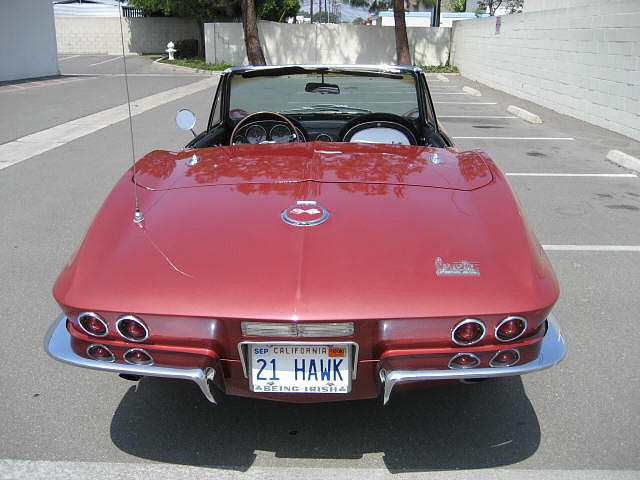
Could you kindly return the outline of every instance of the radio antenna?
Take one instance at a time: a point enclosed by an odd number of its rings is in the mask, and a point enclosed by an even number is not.
[[[130,134],[132,161],[133,178],[134,188],[135,208],[133,220],[135,223],[139,223],[143,221],[144,217],[139,207],[138,191],[136,175],[136,169],[134,139],[132,123],[131,104],[128,83],[127,69],[125,55],[124,38],[122,22],[122,5],[119,5],[119,19],[121,36],[122,54],[125,84],[127,98],[128,114]]]

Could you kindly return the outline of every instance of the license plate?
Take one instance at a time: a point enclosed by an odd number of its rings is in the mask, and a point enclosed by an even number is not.
[[[345,344],[248,344],[248,356],[250,387],[253,392],[300,393],[326,393],[345,394],[351,391],[352,358],[351,345]]]

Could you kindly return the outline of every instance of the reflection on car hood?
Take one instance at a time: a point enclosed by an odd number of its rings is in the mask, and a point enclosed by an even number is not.
[[[296,144],[271,144],[218,147],[182,152],[153,151],[138,162],[136,179],[140,185],[152,190],[165,190],[198,186],[279,183],[310,181],[330,183],[358,183],[424,186],[468,191],[482,187],[491,181],[492,175],[481,154],[474,151],[457,153],[450,149],[438,149],[430,147],[370,144],[313,142]],[[200,158],[197,164],[189,166],[187,162],[194,154]]]

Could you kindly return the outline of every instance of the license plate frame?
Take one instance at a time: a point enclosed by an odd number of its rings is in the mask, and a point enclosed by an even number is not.
[[[333,341],[325,342],[302,342],[280,341],[275,341],[241,342],[238,346],[239,351],[244,373],[249,382],[249,388],[252,392],[259,393],[291,393],[328,395],[335,394],[341,395],[351,392],[357,372],[358,354],[358,345],[354,342],[337,342]],[[306,390],[300,387],[296,390],[290,389],[271,389],[271,385],[268,390],[258,389],[254,377],[254,361],[256,349],[265,349],[274,347],[282,347],[287,348],[291,351],[298,347],[314,347],[341,348],[345,348],[345,355],[343,358],[347,360],[346,379],[346,391],[326,391]],[[290,376],[292,370],[287,370]],[[265,385],[259,381],[259,385]]]

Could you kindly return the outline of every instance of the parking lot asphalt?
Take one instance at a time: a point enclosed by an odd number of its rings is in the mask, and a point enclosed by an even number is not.
[[[604,159],[608,150],[615,148],[640,157],[640,143],[450,74],[446,83],[430,75],[430,86],[442,124],[461,147],[485,149],[506,173],[541,244],[546,245],[561,285],[561,297],[555,310],[568,341],[568,355],[561,364],[547,371],[470,386],[461,384],[395,396],[386,408],[372,401],[319,405],[294,405],[234,399],[222,408],[210,407],[194,385],[144,379],[137,386],[113,375],[66,366],[50,359],[42,349],[43,334],[60,311],[50,293],[53,283],[114,183],[131,164],[127,121],[117,123],[0,170],[1,268],[4,281],[0,296],[0,350],[3,362],[0,425],[4,440],[0,452],[0,478],[85,478],[81,472],[136,472],[129,479],[148,475],[199,478],[214,474],[219,478],[308,476],[432,478],[638,478],[640,442],[640,384],[635,323],[640,304],[640,252],[629,247],[640,247],[640,178]],[[105,75],[73,82],[2,91],[11,85],[0,85],[0,102],[16,112],[12,122],[3,123],[1,143],[123,103],[117,59],[80,56],[61,61],[61,69],[82,78],[84,73]],[[206,120],[213,90],[207,89],[161,105],[135,116],[135,148],[139,154],[158,148],[178,149],[190,139],[172,123],[177,108],[185,107],[197,112],[200,130]],[[135,58],[129,71],[140,75],[130,79],[138,97],[199,81],[202,77],[152,64],[147,58]],[[532,125],[506,112],[511,103],[542,116],[544,124]],[[463,85],[477,88],[483,96],[461,95]],[[99,86],[112,93],[103,97],[94,91]]]
[[[0,144],[40,131],[48,127],[86,116],[127,102],[123,62],[122,57],[82,55],[62,56],[59,64],[62,77],[16,82],[0,83],[0,106],[5,115],[0,116]],[[130,97],[133,101],[150,95],[193,82],[197,78],[207,78],[207,74],[196,73],[162,64],[154,63],[145,57],[127,57],[127,68]]]

